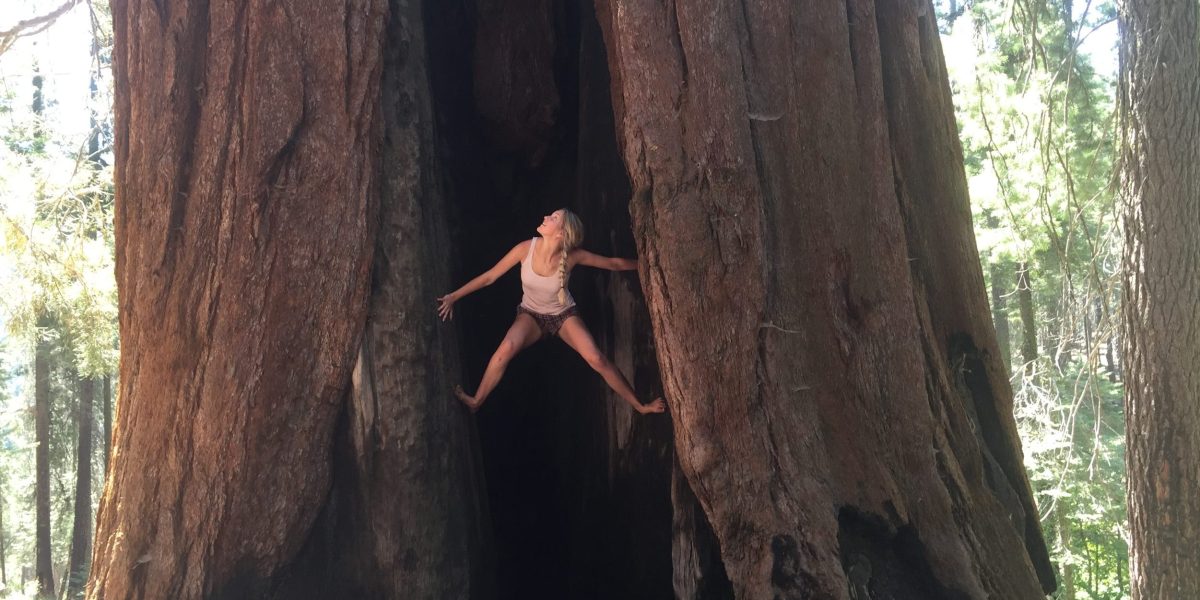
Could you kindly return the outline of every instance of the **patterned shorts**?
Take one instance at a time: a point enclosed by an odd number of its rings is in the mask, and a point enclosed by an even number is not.
[[[560,313],[552,315],[548,315],[534,312],[518,304],[517,310],[517,314],[526,314],[532,317],[540,329],[543,335],[555,336],[558,332],[563,324],[568,318],[577,314],[576,307],[572,306]]]

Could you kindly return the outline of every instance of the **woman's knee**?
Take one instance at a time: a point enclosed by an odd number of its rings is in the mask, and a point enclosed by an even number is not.
[[[609,366],[609,362],[606,356],[602,353],[598,351],[590,352],[583,355],[584,359],[590,367],[597,371],[603,371]]]
[[[493,356],[494,361],[506,362],[515,356],[519,350],[517,343],[513,340],[506,337],[499,345]]]

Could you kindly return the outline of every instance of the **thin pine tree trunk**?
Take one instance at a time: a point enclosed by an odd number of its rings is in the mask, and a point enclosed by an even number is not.
[[[7,549],[6,546],[6,539],[4,531],[4,503],[3,498],[0,498],[0,586],[7,586],[6,562],[5,559]]]
[[[1027,262],[1022,261],[1018,267],[1018,294],[1019,308],[1022,326],[1022,357],[1026,375],[1031,374],[1036,367],[1035,363],[1038,356],[1037,329],[1032,292],[1029,277],[1029,267]]]
[[[43,314],[38,317],[35,356],[35,426],[37,447],[35,453],[36,468],[35,497],[36,512],[35,521],[35,561],[38,584],[37,592],[38,598],[53,598],[55,589],[52,568],[50,521],[49,421],[50,404],[49,389],[49,345],[43,338],[43,333],[50,325],[50,319]],[[32,109],[39,122],[35,126],[35,135],[41,135],[40,120],[44,111],[43,78],[35,65],[34,86]]]
[[[992,287],[992,313],[996,331],[997,341],[1002,357],[1006,366],[1011,369],[1012,363],[1009,319],[1007,312],[1007,298],[1006,294],[1008,287],[1007,271],[1008,265],[1002,264],[991,264],[990,272]]]
[[[35,531],[37,592],[38,598],[55,598],[55,587],[51,549],[51,535],[49,441],[50,407],[49,376],[50,362],[48,342],[42,339],[41,331],[49,326],[49,320],[43,316],[38,323],[39,335],[36,343],[34,372],[35,384],[36,473],[35,492],[36,517]]]
[[[95,380],[87,376],[80,383],[78,421],[77,466],[74,511],[74,522],[70,552],[68,581],[66,596],[68,600],[74,600],[82,595],[90,564],[92,527],[91,492],[91,473],[92,429]]]
[[[105,375],[103,379],[103,403],[102,407],[103,419],[103,441],[104,445],[103,458],[103,469],[104,475],[106,478],[110,459],[111,445],[112,441],[111,432],[112,408],[112,399],[111,376]]]
[[[1122,121],[1121,191],[1125,237],[1123,261],[1123,344],[1130,541],[1130,581],[1133,600],[1200,598],[1200,502],[1200,346],[1200,74],[1200,4],[1194,1],[1130,0],[1120,5],[1121,69],[1119,97]]]
[[[1060,501],[1055,507],[1054,511],[1060,551],[1065,552],[1070,551],[1071,537],[1070,524],[1064,513],[1063,506]],[[1074,600],[1075,596],[1074,575],[1074,565],[1064,562],[1061,566],[1062,578],[1060,582],[1061,588],[1060,598],[1068,600]]]

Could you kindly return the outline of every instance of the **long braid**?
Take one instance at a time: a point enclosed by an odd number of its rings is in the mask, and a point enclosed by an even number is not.
[[[557,297],[560,304],[565,306],[567,302],[566,277],[567,253],[568,255],[569,249],[564,245],[561,253],[559,275],[560,273],[560,289],[558,290]]]
[[[557,297],[560,304],[566,306],[568,294],[566,288],[567,282],[567,257],[570,251],[579,246],[583,237],[583,226],[579,217],[567,209],[562,208],[562,244],[560,260],[560,287]]]

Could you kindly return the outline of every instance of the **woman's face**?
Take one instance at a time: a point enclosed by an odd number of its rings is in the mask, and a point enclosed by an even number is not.
[[[542,223],[538,226],[537,231],[545,238],[550,238],[556,236],[560,236],[562,231],[562,222],[563,216],[561,210],[557,210],[552,213],[544,217]]]

